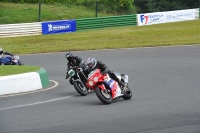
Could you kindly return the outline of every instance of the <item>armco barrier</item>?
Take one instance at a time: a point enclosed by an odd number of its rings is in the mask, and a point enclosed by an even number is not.
[[[0,38],[12,37],[23,36],[41,35],[42,34],[41,27],[41,22],[37,22],[33,23],[26,23],[14,24],[10,24],[0,25]]]
[[[199,9],[199,20],[200,18],[200,7]]]
[[[122,26],[135,25],[133,26],[137,25],[137,20],[136,15],[123,15],[121,16],[102,17],[94,18],[78,19],[76,21],[76,30],[79,31],[89,29],[95,29],[100,28],[113,27]]]
[[[198,9],[195,9],[195,18],[198,19],[200,18],[200,8],[196,8]]]

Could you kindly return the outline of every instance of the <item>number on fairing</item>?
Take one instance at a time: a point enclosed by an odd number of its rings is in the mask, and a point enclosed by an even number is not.
[[[74,76],[75,72],[73,69],[70,69],[68,72],[69,77],[70,76]]]
[[[16,60],[19,60],[19,56],[14,56],[15,61]]]

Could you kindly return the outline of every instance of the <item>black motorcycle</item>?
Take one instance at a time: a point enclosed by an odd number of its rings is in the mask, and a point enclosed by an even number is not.
[[[86,85],[87,78],[84,73],[82,68],[78,67],[71,67],[67,72],[66,79],[70,77],[69,81],[71,85],[73,85],[75,89],[80,95],[85,96],[88,94],[89,87],[88,89]]]

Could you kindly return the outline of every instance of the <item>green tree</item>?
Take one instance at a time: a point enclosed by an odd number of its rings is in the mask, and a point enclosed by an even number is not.
[[[154,7],[153,8],[154,2],[154,0],[135,0],[134,3],[134,4],[136,7],[137,14],[138,13],[148,13],[153,11]]]
[[[134,5],[136,6],[137,12],[138,13],[145,13],[155,11],[160,11],[160,12],[164,11],[181,10],[186,9],[199,8],[200,6],[200,0],[152,0],[154,1],[150,0],[135,0]],[[154,9],[156,10],[151,10]],[[155,5],[154,3],[155,1]]]

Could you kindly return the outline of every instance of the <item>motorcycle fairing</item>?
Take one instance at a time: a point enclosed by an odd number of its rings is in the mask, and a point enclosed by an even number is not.
[[[117,97],[122,95],[121,92],[121,90],[118,84],[115,80],[111,79],[107,74],[106,80],[105,78],[104,83],[108,85],[111,91],[112,97],[113,99]]]
[[[107,88],[103,85],[105,84],[100,84],[96,85],[99,86],[97,87],[103,90],[105,90]]]
[[[2,64],[3,63],[11,62],[9,58],[5,57],[2,57],[1,60]]]
[[[108,85],[111,90],[114,89],[116,82],[115,84],[114,80],[107,76],[105,80],[104,79],[104,83]]]

